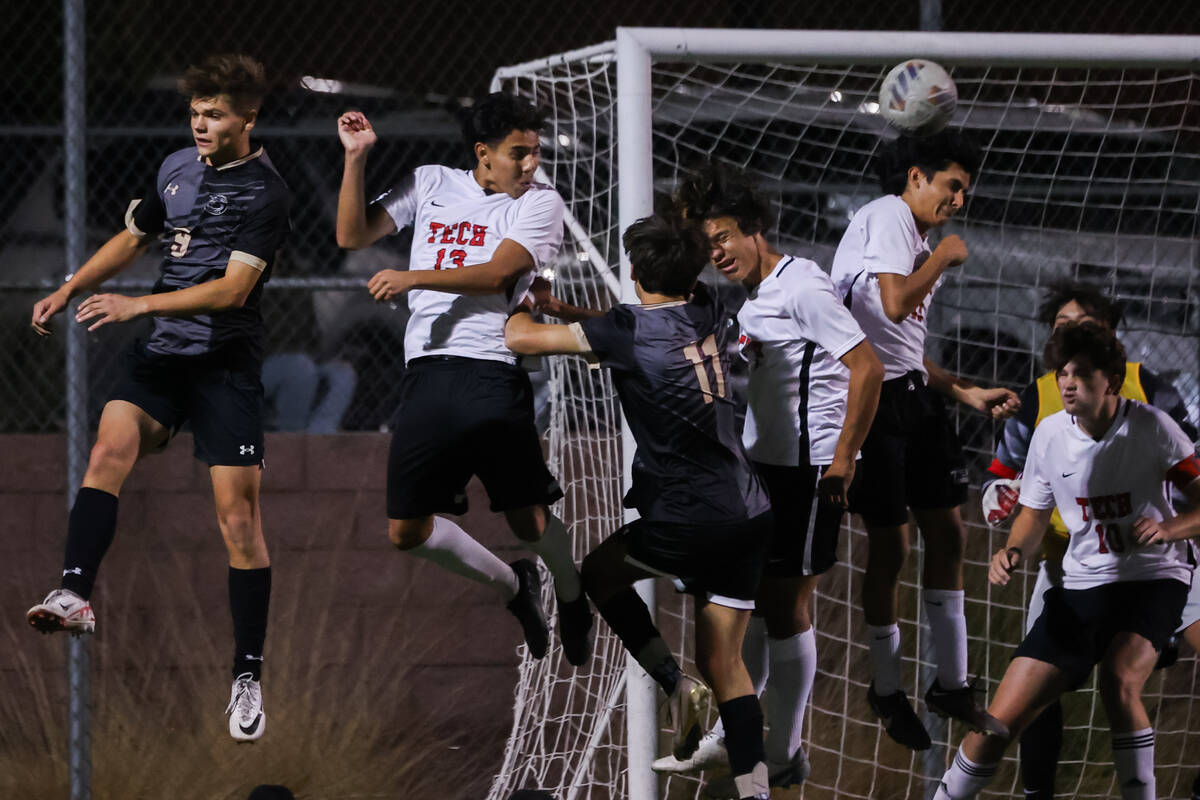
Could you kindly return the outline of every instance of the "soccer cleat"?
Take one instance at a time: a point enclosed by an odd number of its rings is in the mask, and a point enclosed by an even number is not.
[[[717,767],[729,767],[728,752],[725,745],[724,737],[714,731],[710,731],[702,737],[694,753],[686,759],[677,759],[673,754],[655,760],[652,765],[652,770],[659,773],[676,774],[690,774]]]
[[[1158,656],[1154,669],[1164,669],[1174,665],[1177,662],[1179,654],[1179,639],[1177,635],[1172,635],[1164,645]]]
[[[953,718],[963,723],[971,730],[982,734],[1008,737],[1009,733],[1007,726],[988,713],[981,705],[976,702],[975,696],[978,690],[973,684],[955,690],[943,690],[935,679],[925,695],[925,701],[928,708],[939,716]]]
[[[677,760],[684,761],[691,757],[697,750],[703,735],[703,725],[711,700],[711,691],[701,681],[683,674],[676,686],[675,690],[667,699],[667,710],[668,720],[673,730],[672,753]]]
[[[802,784],[806,781],[811,772],[811,766],[806,751],[801,747],[789,762],[782,764],[767,762],[768,784],[769,788],[786,788]],[[724,775],[709,782],[704,788],[703,796],[711,800],[739,800],[739,793],[733,775]]]
[[[65,589],[57,589],[50,592],[41,604],[36,605],[27,611],[27,620],[31,626],[43,633],[65,631],[77,636],[87,633],[95,633],[95,617],[89,602],[73,592]]]
[[[252,673],[247,672],[241,674],[234,680],[231,691],[231,697],[225,713],[230,715],[229,730],[231,737],[240,742],[254,741],[262,736],[265,730],[265,712],[263,706],[261,686],[260,681],[254,680]]]
[[[591,656],[593,617],[586,595],[582,593],[576,600],[567,602],[558,601],[558,621],[559,635],[565,657],[570,664],[577,667],[585,664]]]
[[[922,751],[931,748],[931,740],[923,724],[916,714],[903,690],[898,690],[894,693],[886,696],[877,695],[873,682],[868,688],[867,698],[870,708],[880,719],[888,736],[898,743],[913,750]]]
[[[528,559],[520,559],[509,564],[518,578],[518,587],[516,595],[507,605],[508,609],[520,622],[530,654],[539,660],[545,656],[548,648],[548,626],[540,603],[541,585],[541,578],[536,565]]]

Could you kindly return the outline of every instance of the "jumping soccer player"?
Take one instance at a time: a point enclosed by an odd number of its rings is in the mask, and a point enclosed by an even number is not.
[[[48,322],[75,296],[96,288],[131,265],[153,240],[159,240],[165,254],[154,293],[140,297],[95,293],[80,303],[75,319],[92,329],[145,316],[154,317],[152,334],[129,351],[127,376],[105,403],[88,466],[70,514],[61,586],[28,612],[29,623],[43,632],[93,633],[96,621],[89,601],[101,562],[114,537],[119,492],[137,460],[163,447],[184,422],[191,422],[196,457],[209,465],[219,526],[229,554],[229,589],[235,644],[229,727],[232,738],[245,742],[263,736],[265,722],[260,681],[271,584],[270,564],[261,526],[259,498],[263,452],[262,324],[258,305],[278,249],[289,228],[290,193],[263,150],[250,141],[266,86],[262,65],[247,56],[225,54],[188,69],[180,81],[181,92],[190,99],[191,129],[195,145],[169,155],[162,163],[152,188],[126,212],[126,229],[112,237],[61,288],[33,305],[32,326],[41,335],[49,334]]]
[[[1016,508],[1021,476],[1033,431],[1047,417],[1063,409],[1055,373],[1050,370],[1023,390],[1021,411],[1005,423],[1001,440],[989,471],[996,478],[986,485],[982,502],[985,519],[994,526],[1009,518]],[[1020,749],[1021,776],[1027,800],[1049,800],[1054,797],[1054,786],[1063,733],[1061,702],[1055,700],[1022,733]],[[1082,285],[1061,284],[1053,287],[1039,309],[1038,319],[1053,330],[1066,324],[1089,321],[1115,330],[1122,316],[1119,307],[1096,289]],[[1137,362],[1127,362],[1119,396],[1148,403],[1166,412],[1193,441],[1196,433],[1187,422],[1185,405],[1173,386]],[[1051,586],[1062,586],[1062,560],[1069,534],[1056,510],[1041,545],[1037,576],[1026,617],[1026,635],[1043,610],[1043,596]],[[1180,630],[1196,651],[1200,650],[1200,584],[1194,580]]]
[[[1006,747],[1048,705],[1086,680],[1095,665],[1099,665],[1098,689],[1110,722],[1116,772],[1124,800],[1155,799],[1154,734],[1140,695],[1164,644],[1178,627],[1196,562],[1193,543],[1182,540],[1200,534],[1200,465],[1190,441],[1175,422],[1157,408],[1119,396],[1126,362],[1125,352],[1110,328],[1086,322],[1056,329],[1045,348],[1045,364],[1055,372],[1064,410],[1047,417],[1033,432],[1021,487],[1020,509],[1005,547],[994,554],[988,571],[992,583],[1005,586],[1013,570],[1038,547],[1056,507],[1069,532],[1061,585],[1045,592],[1043,610],[1014,656],[988,709],[1010,732],[996,737],[968,734],[934,796],[943,800],[973,797],[990,782]],[[1191,509],[1175,517],[1165,486],[1168,480],[1183,492]]]
[[[816,671],[817,657],[811,607],[818,580],[836,561],[837,540],[855,461],[876,409],[884,370],[856,321],[837,296],[830,279],[814,262],[777,252],[766,240],[767,204],[742,175],[713,164],[690,176],[681,186],[677,199],[686,217],[704,224],[712,262],[725,278],[743,283],[750,295],[737,314],[740,329],[739,346],[750,367],[747,416],[742,441],[771,498],[775,529],[771,550],[743,647],[743,657],[758,693],[766,689],[766,714],[771,723],[764,746],[770,786],[784,787],[803,782],[811,769],[802,742],[802,726]],[[666,757],[654,763],[658,771],[695,771],[726,761],[720,725],[706,736],[696,754],[684,762]],[[712,781],[705,794],[726,797],[721,781]]]
[[[534,422],[532,389],[527,375],[504,344],[504,325],[512,298],[520,299],[531,285],[535,270],[552,261],[562,243],[564,203],[554,188],[535,182],[543,115],[526,101],[499,92],[477,100],[466,115],[463,134],[476,162],[472,170],[433,165],[420,166],[393,189],[367,205],[363,180],[367,156],[377,137],[361,112],[347,112],[338,119],[339,136],[346,152],[338,206],[337,239],[341,247],[359,249],[408,226],[414,234],[408,271],[382,269],[367,284],[374,299],[385,302],[406,294],[411,312],[405,336],[406,369],[401,380],[401,401],[394,423],[388,467],[388,536],[399,549],[494,589],[521,623],[530,654],[541,659],[548,649],[547,626],[540,605],[540,578],[536,566],[526,558],[507,565],[442,513],[462,514],[467,508],[465,486],[477,474],[488,492],[493,511],[503,512],[514,534],[546,563],[554,579],[563,652],[571,664],[582,665],[590,655],[592,619],[564,524],[548,509],[563,493],[546,467]]]
[[[648,608],[632,587],[636,581],[658,575],[671,576],[696,598],[696,663],[716,694],[738,798],[768,798],[769,787],[762,740],[763,714],[741,656],[742,641],[757,591],[770,538],[771,518],[767,496],[739,440],[736,408],[728,390],[728,349],[733,331],[711,291],[695,281],[708,260],[706,239],[695,226],[676,219],[648,217],[632,224],[622,237],[641,305],[617,305],[606,314],[566,326],[535,323],[528,313],[516,313],[508,323],[505,339],[514,351],[529,354],[572,353],[589,355],[611,369],[620,400],[638,447],[633,466],[633,486],[624,501],[642,517],[611,535],[583,560],[584,584],[597,609],[639,664],[656,680],[676,711],[676,758],[688,758],[700,740],[697,704],[701,687],[693,687],[652,622]]]
[[[959,719],[973,729],[1002,732],[977,703],[967,681],[967,644],[962,571],[965,532],[958,509],[967,499],[967,468],[941,394],[999,419],[1012,414],[1020,403],[1009,389],[976,387],[945,371],[925,356],[926,312],[945,271],[964,262],[968,248],[958,236],[946,235],[931,253],[928,232],[945,224],[961,209],[970,181],[980,163],[979,151],[958,132],[948,130],[925,138],[902,137],[882,145],[876,165],[884,195],[857,210],[836,251],[831,277],[886,369],[878,410],[862,449],[862,456],[850,494],[850,509],[861,515],[868,530],[869,552],[863,583],[863,605],[873,669],[867,700],[893,740],[915,750],[928,749],[931,740],[901,687],[897,589],[899,573],[909,550],[908,514],[910,508],[926,545],[922,580],[925,608],[932,630],[937,674],[924,699],[933,712]]]

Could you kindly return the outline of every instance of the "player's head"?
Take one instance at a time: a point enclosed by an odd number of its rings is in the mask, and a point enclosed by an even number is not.
[[[212,164],[220,164],[248,155],[250,131],[254,126],[267,87],[263,65],[249,56],[238,54],[213,55],[201,63],[188,67],[178,83],[179,91],[189,99],[192,132],[199,154]]]
[[[1087,417],[1095,417],[1107,397],[1118,396],[1126,371],[1126,355],[1124,349],[1111,328],[1091,321],[1079,323],[1070,323],[1055,328],[1044,349],[1044,358],[1047,368],[1055,371],[1064,409],[1070,414]]]
[[[935,134],[920,137],[904,135],[881,145],[876,161],[876,168],[881,188],[885,193],[901,196],[909,206],[921,232],[944,224],[961,209],[972,177],[979,169],[981,158],[978,148],[958,130],[947,129]]]
[[[463,114],[463,133],[465,142],[476,159],[475,176],[485,189],[518,197],[526,193],[534,181],[534,174],[540,162],[539,134],[544,124],[544,114],[529,102],[515,96],[504,93],[492,93],[476,100]]]
[[[710,258],[715,267],[728,279],[756,284],[762,280],[761,269],[768,247],[764,234],[770,210],[769,204],[756,190],[752,182],[744,173],[717,162],[711,162],[683,178],[674,201],[682,216],[701,225],[708,240]]]
[[[1069,323],[1089,321],[1106,326],[1115,331],[1123,317],[1119,305],[1095,288],[1084,284],[1059,283],[1051,286],[1048,294],[1039,309],[1038,320],[1052,329]]]
[[[622,236],[622,244],[630,259],[632,277],[645,292],[684,298],[691,292],[700,273],[708,262],[707,245],[704,235],[695,224],[674,215],[653,215],[639,220],[628,227]]]

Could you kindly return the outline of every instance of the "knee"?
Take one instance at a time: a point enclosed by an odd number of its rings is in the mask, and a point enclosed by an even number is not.
[[[432,533],[433,525],[432,517],[415,519],[399,520],[389,520],[388,531],[388,538],[392,545],[401,550],[409,550],[424,544]]]
[[[728,679],[735,675],[738,667],[741,663],[739,652],[731,650],[715,649],[708,653],[697,655],[696,664],[701,676],[709,686],[722,686],[728,683]]]
[[[544,506],[533,506],[505,512],[506,519],[511,530],[518,539],[528,542],[535,542],[541,539],[547,523],[549,512]]]
[[[881,542],[873,540],[870,543],[866,571],[877,579],[884,578],[894,582],[898,577],[900,571],[909,555],[910,549],[908,542],[902,539],[897,539]]]
[[[228,549],[232,553],[248,558],[257,554],[258,544],[257,509],[253,503],[245,502],[218,508],[218,522]]]
[[[1141,676],[1135,674],[1129,670],[1113,667],[1101,668],[1098,675],[1097,684],[1098,690],[1106,706],[1110,708],[1130,708],[1140,701],[1142,686]]]
[[[131,469],[137,458],[138,447],[136,442],[119,442],[103,439],[99,439],[91,450],[89,461],[89,470],[96,470],[108,473],[115,472],[127,472]]]

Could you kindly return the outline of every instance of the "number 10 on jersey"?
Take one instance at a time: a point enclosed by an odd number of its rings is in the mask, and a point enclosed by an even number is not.
[[[685,358],[693,364],[705,404],[713,403],[713,396],[726,398],[726,384],[721,361],[718,357],[718,350],[714,335],[710,335],[700,342],[695,342],[684,347],[682,351]],[[716,391],[712,390],[713,381],[709,379],[709,370],[711,370],[715,379]]]

